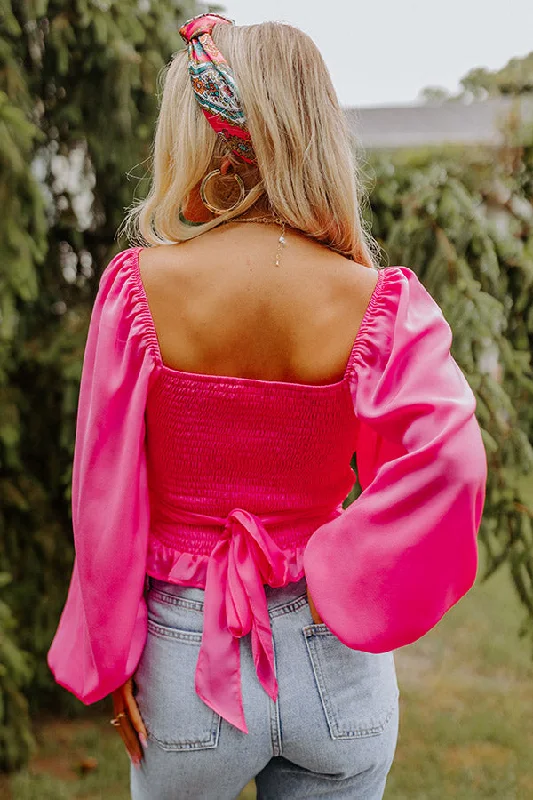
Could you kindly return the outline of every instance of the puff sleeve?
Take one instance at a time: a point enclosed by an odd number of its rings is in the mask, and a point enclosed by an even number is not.
[[[149,383],[154,361],[138,294],[140,289],[132,271],[132,259],[137,255],[134,248],[117,253],[103,272],[92,311],[84,355],[78,403],[72,481],[72,516],[75,550],[75,558],[66,602],[54,637],[47,655],[47,662],[57,682],[86,704],[94,703],[122,685],[135,671],[146,640],[147,616],[144,594],[146,557],[149,520],[144,414]]]
[[[373,296],[359,332],[349,384],[358,425],[355,448],[361,495],[337,517],[316,529],[304,552],[304,566],[309,592],[324,623],[348,647],[369,652],[389,651],[419,639],[470,589],[475,580],[478,565],[477,536],[485,499],[487,461],[479,425],[475,416],[476,401],[468,382],[451,354],[452,332],[441,310],[413,271],[406,267],[386,267],[377,293]]]

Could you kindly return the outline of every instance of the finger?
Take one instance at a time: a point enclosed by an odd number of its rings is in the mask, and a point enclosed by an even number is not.
[[[135,760],[140,760],[142,757],[142,750],[135,730],[127,715],[120,718],[121,726],[117,726],[122,739],[126,747],[128,753],[131,758]]]
[[[129,755],[134,758],[142,756],[142,752],[134,729],[128,715],[124,696],[126,684],[113,693],[113,703],[115,714],[115,718],[120,713],[125,714],[119,718],[120,725],[116,726],[120,735],[123,740]]]
[[[141,716],[138,705],[133,695],[132,684],[126,684],[124,687],[123,697],[126,709],[132,724],[138,734],[142,732],[146,738],[148,733]]]
[[[120,689],[116,690],[112,693],[112,699],[114,712],[115,716],[124,709],[124,704],[122,696],[122,686]]]
[[[310,609],[313,621],[317,624],[323,624],[323,621],[317,611],[309,591],[307,588],[307,596]]]

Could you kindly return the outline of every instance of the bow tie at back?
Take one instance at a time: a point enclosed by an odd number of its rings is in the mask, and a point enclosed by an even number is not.
[[[213,27],[218,24],[235,24],[232,20],[222,15],[211,13],[197,16],[186,22],[178,31],[188,46],[188,69],[195,96],[206,118],[212,127],[227,143],[233,152],[248,163],[257,163],[246,121],[244,110],[238,92],[233,73],[227,61],[214,43],[211,35]]]
[[[209,558],[206,573],[203,612],[203,633],[195,674],[195,688],[198,695],[209,707],[244,733],[248,733],[244,715],[241,686],[240,661],[240,638],[250,633],[252,656],[259,681],[272,700],[277,700],[278,687],[275,671],[273,639],[264,584],[277,588],[287,584],[289,573],[287,554],[279,548],[267,531],[264,523],[279,523],[312,518],[323,523],[340,514],[338,505],[335,509],[330,508],[288,509],[260,517],[242,508],[234,508],[225,518],[174,507],[169,512],[173,520],[197,525],[212,524],[223,527]]]

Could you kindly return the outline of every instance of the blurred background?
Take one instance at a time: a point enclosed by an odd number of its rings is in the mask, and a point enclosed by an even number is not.
[[[352,132],[354,157],[363,171],[369,196],[364,212],[383,251],[382,265],[408,265],[439,303],[454,333],[452,352],[474,391],[489,464],[487,495],[480,535],[480,566],[476,585],[425,638],[396,652],[401,698],[400,737],[385,796],[389,800],[533,799],[533,375],[533,6],[530,0],[448,0],[447,4],[385,0],[365,4],[342,0],[236,0],[216,5],[170,0],[19,0],[0,0],[0,649],[0,797],[21,799],[129,798],[129,761],[121,739],[109,724],[111,697],[88,708],[54,682],[45,658],[64,603],[74,556],[70,509],[70,486],[79,382],[88,324],[100,274],[114,254],[130,244],[115,237],[126,207],[147,191],[154,121],[158,107],[160,70],[183,44],[177,30],[185,19],[211,9],[229,15],[240,25],[279,18],[308,32],[322,51]],[[356,484],[345,506],[361,491]],[[242,797],[256,797],[251,784]]]

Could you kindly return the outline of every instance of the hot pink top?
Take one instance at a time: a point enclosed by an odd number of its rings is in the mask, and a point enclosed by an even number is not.
[[[139,270],[139,246],[117,253],[102,275],[87,337],[78,407],[72,486],[72,515],[76,555],[67,599],[47,659],[56,681],[89,705],[122,685],[136,670],[148,634],[144,575],[205,589],[204,631],[196,669],[196,692],[210,708],[246,733],[240,686],[239,638],[249,633],[259,682],[274,700],[277,695],[273,648],[264,585],[280,587],[305,575],[311,596],[325,624],[347,647],[372,652],[388,651],[413,642],[427,632],[473,585],[477,569],[477,535],[485,498],[487,463],[471,389],[450,352],[452,332],[439,307],[409,267],[383,267],[352,348],[343,379],[332,384],[317,385],[192,373],[164,365]],[[349,463],[355,451],[362,494],[343,511],[342,505],[356,480]]]

